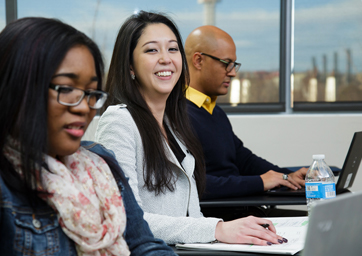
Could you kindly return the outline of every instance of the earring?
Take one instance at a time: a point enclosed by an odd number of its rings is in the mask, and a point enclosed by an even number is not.
[[[135,76],[132,72],[131,75],[132,80],[136,79],[135,78]]]

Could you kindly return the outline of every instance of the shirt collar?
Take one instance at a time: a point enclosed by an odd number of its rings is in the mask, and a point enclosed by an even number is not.
[[[197,90],[189,86],[188,87],[186,93],[186,98],[192,102],[200,108],[201,107],[202,107],[211,114],[212,114],[215,106],[217,97],[212,97],[212,98]]]

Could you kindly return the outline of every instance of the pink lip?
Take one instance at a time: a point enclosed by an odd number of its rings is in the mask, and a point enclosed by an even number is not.
[[[77,137],[81,137],[83,136],[85,132],[84,128],[86,124],[85,122],[75,122],[65,125],[65,131],[72,136]]]
[[[160,71],[156,71],[155,73],[162,72],[169,72],[174,73],[174,71],[170,70],[158,70]]]

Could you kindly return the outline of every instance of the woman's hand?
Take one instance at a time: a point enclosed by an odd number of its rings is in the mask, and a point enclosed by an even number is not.
[[[271,221],[265,219],[259,218],[253,216],[249,216],[249,217],[237,219],[232,221],[226,222],[219,222],[216,227],[215,237],[218,241],[226,243],[247,244],[262,245],[266,245],[279,244],[287,242],[287,239],[277,235],[276,230]],[[269,224],[268,228],[264,228],[261,224]]]

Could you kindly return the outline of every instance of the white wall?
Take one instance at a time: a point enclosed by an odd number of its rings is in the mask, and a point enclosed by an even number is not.
[[[347,153],[354,131],[362,131],[362,114],[316,114],[312,115],[302,114],[298,115],[230,115],[229,118],[232,124],[234,132],[244,143],[244,145],[258,155],[280,166],[288,166],[311,165],[313,154],[325,154],[327,164],[336,166],[341,168]],[[361,164],[352,191],[362,190],[362,166]]]
[[[345,158],[354,132],[357,131],[362,131],[362,114],[315,114],[311,115],[303,114],[295,114],[291,115],[228,115],[235,133],[244,143],[244,145],[250,149],[256,154],[280,166],[288,166],[311,165],[313,154],[325,154],[327,164],[342,167]],[[94,135],[99,117],[95,117],[83,138],[85,140],[94,140]],[[352,191],[362,190],[362,166],[360,166]]]

